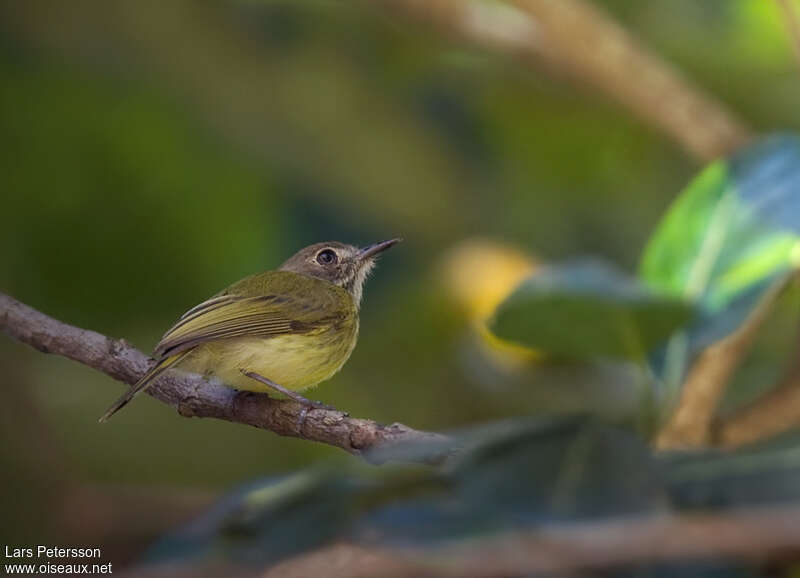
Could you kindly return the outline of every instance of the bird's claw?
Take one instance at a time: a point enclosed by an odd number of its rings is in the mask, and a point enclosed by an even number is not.
[[[330,411],[337,411],[335,407],[326,404],[319,401],[311,401],[306,405],[310,409],[318,409]]]
[[[310,410],[315,410],[338,411],[335,407],[323,403],[318,401],[306,400],[304,402],[300,402],[303,406],[298,418],[298,429],[301,430],[304,425],[307,415]]]

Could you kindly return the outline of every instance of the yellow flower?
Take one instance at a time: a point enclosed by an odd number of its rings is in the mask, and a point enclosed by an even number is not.
[[[486,324],[498,305],[504,301],[522,281],[538,271],[539,264],[534,258],[511,246],[497,242],[483,239],[471,239],[457,245],[445,254],[442,271],[445,289],[450,299],[470,319],[473,329],[480,337],[481,346],[489,359],[502,368],[513,370],[541,357],[540,353],[529,348],[502,340],[489,331]]]

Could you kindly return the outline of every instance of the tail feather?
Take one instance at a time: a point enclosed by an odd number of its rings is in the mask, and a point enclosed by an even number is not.
[[[159,375],[174,365],[187,355],[188,351],[176,355],[162,359],[140,378],[134,385],[112,404],[104,414],[97,420],[101,423],[106,421],[118,411],[126,405],[139,394],[147,390],[147,389]]]

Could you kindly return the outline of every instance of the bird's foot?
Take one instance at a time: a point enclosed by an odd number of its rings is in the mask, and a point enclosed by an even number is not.
[[[309,411],[317,409],[318,410],[339,411],[332,406],[322,403],[323,402],[309,400],[303,397],[298,395],[303,400],[296,400],[303,406],[298,417],[297,426],[298,430],[302,430],[303,426],[305,425],[305,421]]]
[[[318,401],[308,400],[304,398],[301,400],[297,400],[309,409],[315,409],[331,411],[338,411],[335,407]]]
[[[334,407],[318,401],[313,401],[308,399],[296,392],[288,389],[257,373],[244,369],[240,369],[242,374],[263,384],[275,391],[304,406],[299,414],[297,426],[298,430],[302,428],[309,411],[316,409],[320,410],[337,411]]]

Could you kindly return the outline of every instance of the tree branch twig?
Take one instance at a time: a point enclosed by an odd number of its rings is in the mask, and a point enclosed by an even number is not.
[[[718,424],[713,433],[713,437],[716,444],[728,448],[735,448],[783,433],[797,426],[800,422],[800,380],[796,375],[793,379],[788,381],[779,387],[759,398],[753,403],[734,413]]]
[[[776,301],[794,277],[789,276],[773,284],[742,325],[732,334],[706,348],[699,356],[690,369],[682,387],[681,396],[677,407],[657,437],[656,446],[661,449],[698,448],[708,445],[712,440],[712,429],[714,414],[734,372],[749,351]]]
[[[497,52],[526,58],[552,72],[588,85],[620,104],[643,121],[667,135],[695,157],[707,160],[730,154],[751,138],[750,129],[725,106],[681,75],[677,69],[650,51],[601,9],[584,0],[513,0],[509,3],[478,0],[371,0],[377,4],[388,5],[417,19],[431,24],[470,44]]]
[[[547,525],[531,530],[443,548],[441,561],[454,560],[458,570],[451,575],[466,577],[502,576],[577,572],[645,564],[726,558],[736,560],[755,560],[796,553],[800,547],[799,506],[787,505],[783,507],[744,508],[720,513],[695,513],[609,519],[592,522]]]
[[[340,448],[354,455],[363,455],[371,449],[401,442],[420,441],[444,441],[446,437],[440,434],[415,430],[399,423],[383,425],[371,420],[352,418],[343,412],[317,409],[308,412],[304,420],[299,419],[304,406],[292,401],[273,399],[264,394],[241,392],[208,381],[198,375],[166,371],[148,391],[150,395],[174,408],[184,417],[210,417],[253,426],[282,435],[320,442]],[[147,356],[123,340],[110,338],[95,332],[75,327],[56,320],[0,292],[0,331],[42,352],[60,355],[91,367],[127,384],[133,384],[150,367],[151,361]]]
[[[796,359],[787,371],[777,387],[715,423],[712,432],[714,444],[727,448],[734,448],[784,433],[800,424],[800,360]]]
[[[662,514],[581,522],[544,524],[534,529],[467,540],[450,545],[420,548],[391,548],[349,543],[338,543],[287,559],[259,573],[264,578],[320,576],[331,578],[404,578],[410,576],[424,576],[432,578],[487,578],[536,575],[577,576],[615,569],[694,561],[721,561],[725,563],[761,563],[779,560],[796,560],[800,550],[800,505],[744,508],[725,512],[666,515]],[[130,574],[138,578],[169,576],[174,567],[161,568],[152,565]],[[202,573],[203,567],[194,567],[190,569]]]
[[[777,5],[782,12],[791,44],[794,52],[796,63],[800,68],[800,21],[791,0],[776,0]]]

